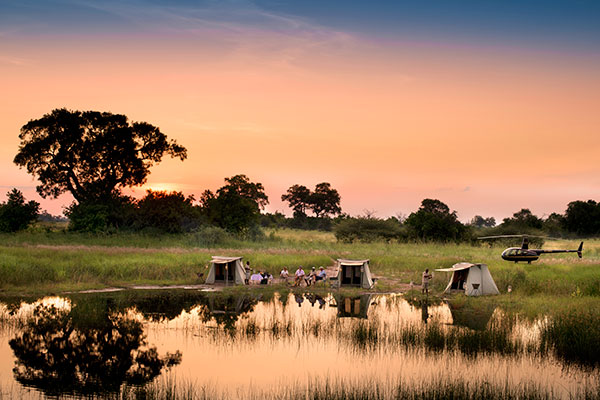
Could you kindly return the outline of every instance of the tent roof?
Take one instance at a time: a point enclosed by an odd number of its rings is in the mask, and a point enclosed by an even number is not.
[[[241,257],[227,257],[217,256],[213,256],[211,262],[220,264],[221,263],[226,263],[237,260],[241,260],[243,258]]]
[[[450,272],[462,270],[470,268],[474,266],[479,266],[485,264],[474,264],[465,262],[461,262],[461,263],[454,264],[453,266],[449,268],[435,269],[435,271],[448,272]]]
[[[362,265],[369,262],[369,259],[361,260],[357,260],[341,259],[337,259],[337,260],[340,264],[347,265]]]

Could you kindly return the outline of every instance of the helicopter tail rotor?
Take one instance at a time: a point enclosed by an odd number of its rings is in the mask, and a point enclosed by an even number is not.
[[[578,248],[577,253],[579,258],[582,258],[583,242],[581,242]]]

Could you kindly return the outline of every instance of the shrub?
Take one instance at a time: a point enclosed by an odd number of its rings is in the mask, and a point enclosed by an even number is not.
[[[397,239],[401,236],[402,228],[399,222],[393,219],[384,220],[375,218],[369,218],[361,217],[359,218],[350,218],[342,220],[334,227],[335,235],[338,241],[349,243],[356,241],[367,242],[371,242],[380,240],[389,241],[393,239]]]
[[[35,201],[30,201],[26,203],[22,192],[21,192],[15,188],[13,190],[7,193],[8,200],[0,205],[0,231],[7,232],[14,232],[25,229],[38,218],[40,204]]]

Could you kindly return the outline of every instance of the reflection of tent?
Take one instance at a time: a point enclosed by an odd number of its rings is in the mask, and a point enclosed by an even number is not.
[[[336,285],[339,287],[344,286],[357,286],[366,289],[370,289],[374,286],[369,267],[369,260],[353,260],[339,259],[336,261],[338,274],[334,281],[337,281]]]
[[[336,295],[335,297],[337,305],[337,318],[348,317],[353,317],[367,319],[368,309],[370,305],[371,295],[369,294],[364,294],[359,296],[348,296]]]
[[[496,307],[488,304],[481,307],[458,307],[449,302],[448,304],[453,320],[453,325],[467,327],[474,330],[485,330],[493,314]]]
[[[451,268],[439,269],[434,271],[452,272],[451,278],[444,292],[455,290],[463,291],[468,296],[493,295],[500,294],[486,264],[474,264],[464,262],[455,264]]]
[[[211,266],[206,279],[206,284],[213,284],[216,282],[240,284],[243,285],[245,282],[245,271],[242,262],[242,257],[223,257],[213,256],[211,262]]]
[[[249,297],[244,295],[222,296],[210,296],[208,299],[208,309],[213,316],[220,314],[228,314],[239,315],[252,309],[253,303]]]

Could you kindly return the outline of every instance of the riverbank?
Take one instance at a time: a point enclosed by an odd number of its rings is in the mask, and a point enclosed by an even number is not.
[[[143,235],[137,234],[91,235],[62,232],[27,232],[11,235],[0,235],[0,292],[7,294],[27,293],[46,294],[115,287],[120,288],[147,285],[202,285],[211,255],[242,256],[255,268],[267,270],[276,276],[285,265],[292,271],[300,264],[306,269],[332,266],[336,258],[369,258],[372,273],[379,278],[373,292],[404,292],[412,282],[420,283],[421,272],[425,269],[444,268],[461,261],[487,263],[500,292],[505,293],[510,285],[513,295],[600,298],[600,239],[585,241],[583,260],[571,254],[548,255],[531,264],[514,264],[502,260],[499,255],[504,248],[465,245],[425,243],[337,243],[331,233],[285,230],[268,232],[263,240],[255,241],[230,240],[203,247],[195,235]],[[438,294],[444,289],[448,278],[447,273],[435,273],[431,289]],[[568,248],[578,241],[559,241],[545,244],[545,248]]]

